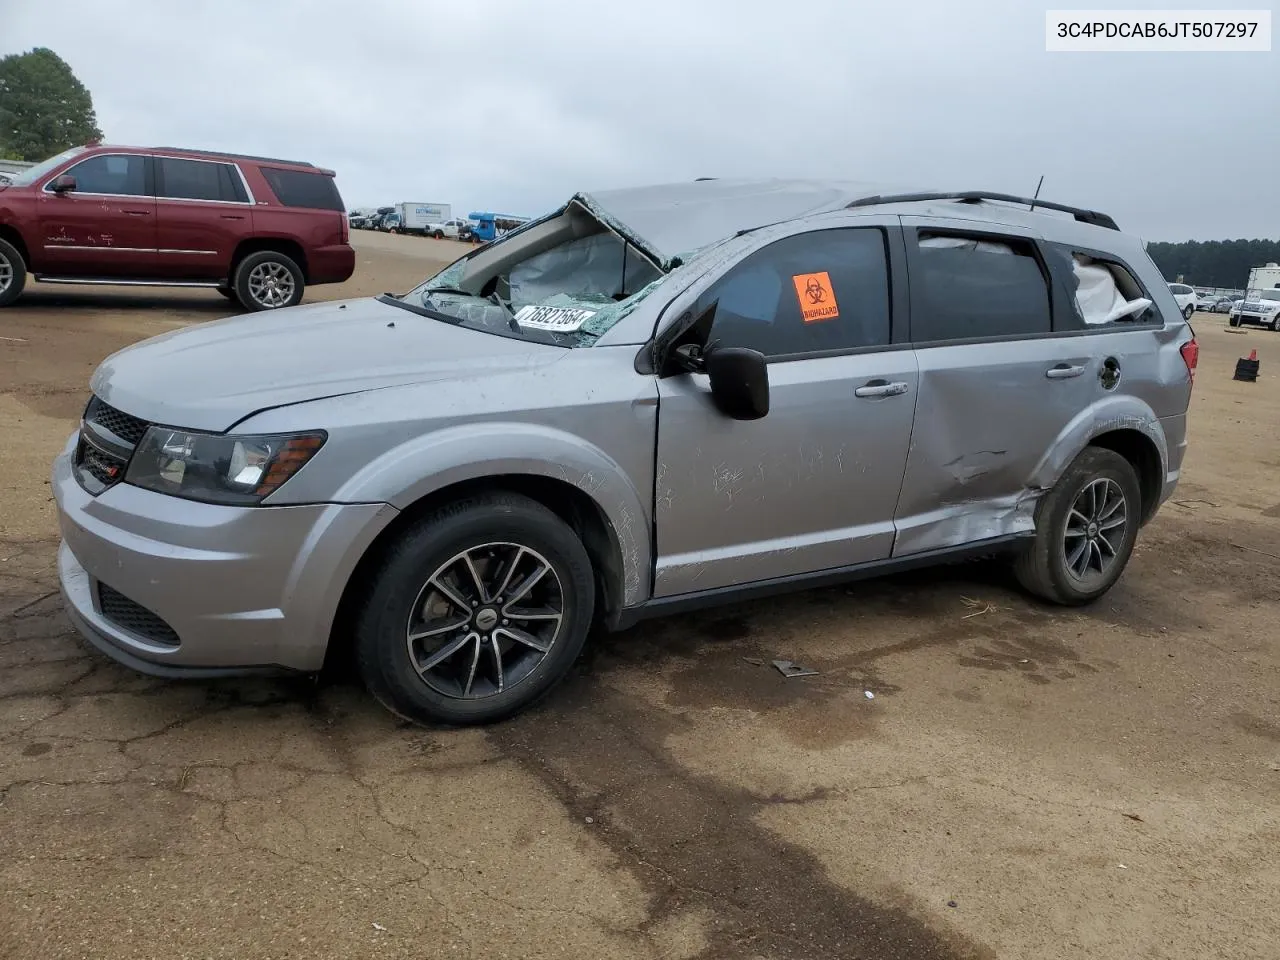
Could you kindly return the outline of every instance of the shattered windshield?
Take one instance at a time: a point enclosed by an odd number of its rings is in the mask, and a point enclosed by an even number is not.
[[[589,346],[638,305],[663,279],[663,273],[630,244],[609,231],[571,238],[500,267],[472,275],[468,268],[474,254],[464,257],[402,298],[411,305],[432,311],[464,326],[501,335],[518,337],[568,347]]]

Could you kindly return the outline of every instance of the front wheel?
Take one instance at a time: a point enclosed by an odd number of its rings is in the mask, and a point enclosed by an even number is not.
[[[27,274],[24,260],[18,250],[0,238],[0,307],[6,306],[16,300],[24,288]]]
[[[356,652],[361,674],[373,695],[392,712],[414,722],[471,725],[497,721],[520,712],[545,694],[565,676],[584,645],[594,611],[594,582],[590,558],[577,534],[548,508],[523,496],[501,493],[475,497],[446,507],[411,525],[391,547],[374,573],[356,626]]]
[[[301,301],[304,289],[304,282],[301,270],[290,257],[275,251],[261,251],[247,255],[236,268],[232,286],[236,297],[245,308],[251,311],[270,310],[293,306]]]
[[[1184,319],[1189,322],[1194,314],[1195,310],[1194,306],[1189,304],[1183,311]]]
[[[1142,508],[1140,487],[1134,467],[1120,454],[1104,448],[1088,447],[1080,454],[1037,507],[1035,541],[1015,562],[1014,572],[1022,586],[1037,597],[1063,605],[1079,605],[1089,603],[1106,593],[1115,584],[1131,556],[1140,522]]]

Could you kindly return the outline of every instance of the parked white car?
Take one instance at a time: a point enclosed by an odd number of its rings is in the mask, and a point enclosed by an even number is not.
[[[1168,286],[1184,317],[1189,320],[1194,312],[1199,308],[1199,298],[1195,289],[1185,284],[1169,283]]]

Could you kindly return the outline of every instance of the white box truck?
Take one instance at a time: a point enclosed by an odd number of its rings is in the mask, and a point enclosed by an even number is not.
[[[396,211],[399,215],[398,231],[406,233],[426,234],[431,225],[451,219],[451,205],[446,203],[431,203],[403,202],[396,205]]]

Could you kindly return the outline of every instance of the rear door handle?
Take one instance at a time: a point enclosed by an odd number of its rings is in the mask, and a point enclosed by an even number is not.
[[[873,380],[854,390],[855,396],[861,398],[880,398],[905,394],[909,388],[907,382],[889,382],[882,380]]]
[[[122,211],[131,216],[147,216],[151,214],[149,210],[124,209],[126,210]]]
[[[1063,379],[1077,377],[1084,373],[1085,369],[1084,365],[1059,364],[1046,371],[1046,376],[1051,379]]]
[[[242,220],[246,218],[242,215],[230,214],[220,214],[221,219],[236,220]]]

